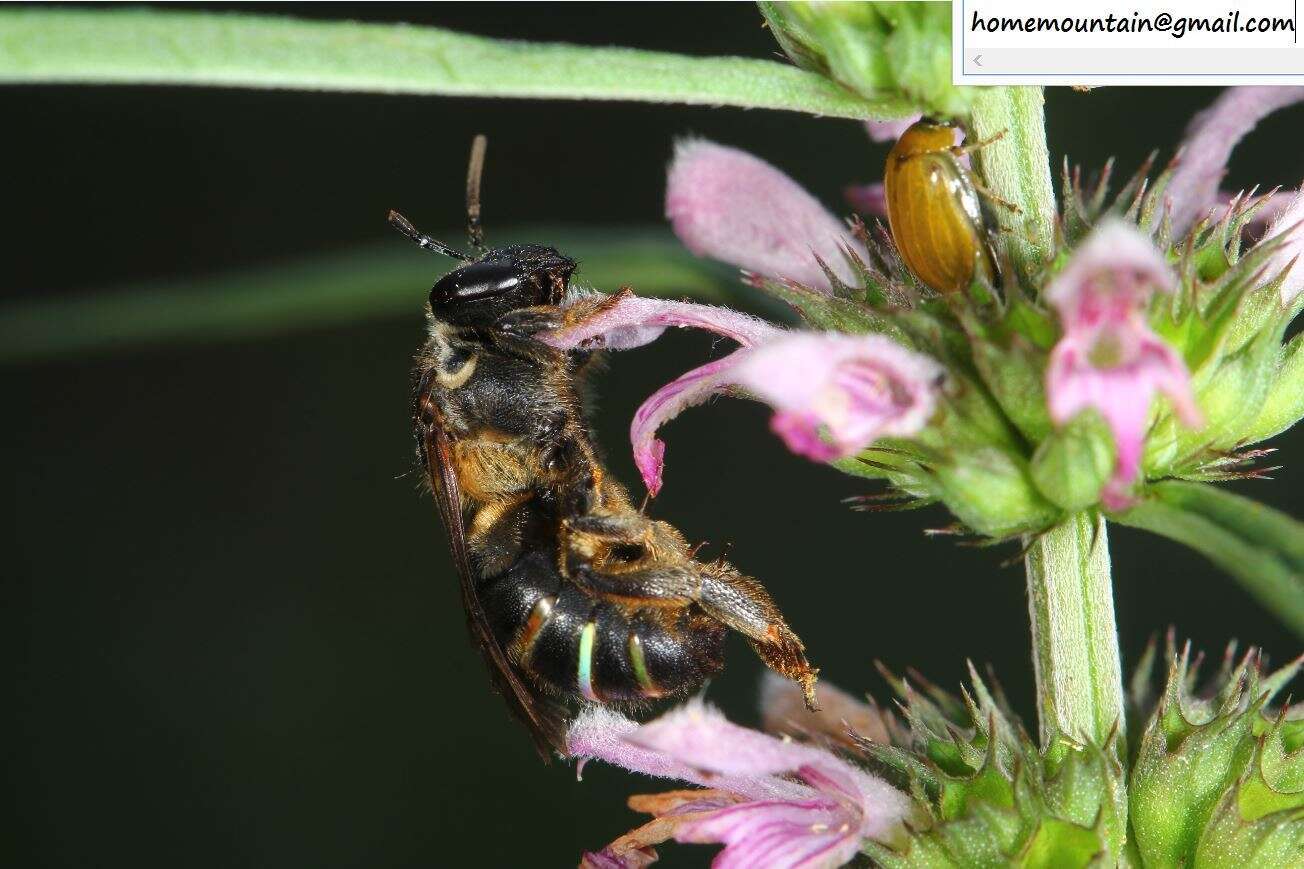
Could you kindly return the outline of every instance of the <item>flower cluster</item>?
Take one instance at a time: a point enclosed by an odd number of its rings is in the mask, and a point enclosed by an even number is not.
[[[814,717],[801,710],[800,689],[777,677],[765,681],[761,706],[767,734],[739,727],[697,700],[642,726],[604,709],[590,709],[572,726],[569,745],[582,764],[593,758],[639,773],[689,783],[693,788],[630,798],[630,807],[655,817],[582,860],[588,869],[633,869],[656,861],[655,846],[667,841],[724,844],[714,867],[833,867],[863,853],[884,867],[998,865],[1084,867],[1090,865],[1299,865],[1304,843],[1304,708],[1268,705],[1300,671],[1304,657],[1265,675],[1256,649],[1238,658],[1232,645],[1210,681],[1199,683],[1200,660],[1177,648],[1170,633],[1167,644],[1168,676],[1160,692],[1151,687],[1157,648],[1153,639],[1131,681],[1131,712],[1146,728],[1131,750],[1116,738],[1097,746],[1053,732],[1042,749],[1035,746],[996,682],[970,667],[970,686],[959,698],[913,674],[910,680],[883,671],[899,697],[901,716],[851,697],[826,682],[818,688],[824,712]]]
[[[681,842],[715,842],[727,845],[712,865],[720,869],[840,866],[860,852],[866,840],[892,841],[899,838],[911,806],[906,795],[857,766],[824,749],[752,731],[728,722],[719,712],[697,700],[641,726],[599,707],[587,711],[570,729],[570,753],[583,759],[595,758],[647,775],[681,780],[707,788],[636,799],[634,806],[657,814],[656,820],[612,843],[601,852],[586,855],[586,864],[595,867],[643,866],[653,858],[650,847],[671,838]]]
[[[886,232],[840,222],[782,171],[745,152],[699,140],[680,145],[669,172],[665,213],[688,248],[742,268],[748,283],[791,304],[809,328],[792,332],[728,310],[624,295],[597,317],[547,338],[557,346],[626,349],[652,340],[670,325],[705,329],[736,341],[739,349],[678,377],[648,398],[630,428],[636,462],[652,495],[664,485],[665,445],[656,432],[682,411],[721,393],[750,397],[772,405],[772,429],[797,453],[890,484],[892,506],[942,502],[966,531],[1000,539],[1049,528],[1070,513],[1093,507],[1120,513],[1135,504],[1147,480],[1175,477],[1207,481],[1246,473],[1244,447],[1279,432],[1304,414],[1304,363],[1298,357],[1299,341],[1282,346],[1284,330],[1297,310],[1304,270],[1290,268],[1304,241],[1304,199],[1219,195],[1213,165],[1264,112],[1300,98],[1297,88],[1232,90],[1199,118],[1180,157],[1147,189],[1144,169],[1111,200],[1106,193],[1107,176],[1089,192],[1066,170],[1060,247],[1037,274],[943,296],[918,282],[901,263]],[[1245,234],[1274,202],[1277,215],[1262,240],[1243,250]],[[871,125],[871,135],[884,136],[888,125]]]

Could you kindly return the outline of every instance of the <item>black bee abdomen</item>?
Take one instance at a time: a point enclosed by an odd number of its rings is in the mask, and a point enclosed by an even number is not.
[[[631,700],[646,696],[639,682],[629,651],[629,640],[631,633],[631,625],[620,609],[611,604],[601,604],[594,612],[594,641],[591,659],[590,684],[592,692],[601,700]],[[584,663],[581,659],[579,676],[583,677]],[[585,690],[581,681],[581,693]]]
[[[585,625],[590,622],[595,603],[589,595],[570,583],[563,583],[549,616],[538,632],[526,666],[529,671],[557,690],[567,693],[576,693],[581,641]]]
[[[519,558],[507,571],[479,583],[479,593],[486,618],[498,641],[504,648],[510,648],[528,622],[540,601],[548,597],[557,595],[562,582],[553,561],[545,551],[534,551]]]
[[[674,625],[666,626],[661,619],[644,615],[634,619],[630,641],[631,661],[644,696],[666,696],[686,693],[696,689],[709,677],[722,669],[726,629],[723,625],[690,610],[684,610]]]

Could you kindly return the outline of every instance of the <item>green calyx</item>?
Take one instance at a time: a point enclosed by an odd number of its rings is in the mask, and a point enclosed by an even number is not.
[[[905,726],[889,727],[892,745],[861,743],[870,758],[914,797],[916,816],[903,835],[890,845],[870,843],[866,852],[879,864],[889,867],[957,867],[966,866],[1076,867],[1117,861],[1125,846],[1125,792],[1123,773],[1114,745],[1084,745],[1057,736],[1039,751],[993,681],[990,687],[971,666],[972,691],[963,690],[959,699],[914,676],[922,691],[905,679],[890,677],[903,703]]]
[[[1206,685],[1198,685],[1198,663],[1192,665],[1189,647],[1176,655],[1170,642],[1168,679],[1139,741],[1131,769],[1129,794],[1132,833],[1138,853],[1145,866],[1299,866],[1304,854],[1304,716],[1285,708],[1271,712],[1269,703],[1299,671],[1299,659],[1265,677],[1259,672],[1259,658],[1253,650],[1237,661],[1231,646],[1214,678]],[[1153,643],[1133,684],[1133,703],[1140,707],[1149,704],[1148,672],[1154,657]]]
[[[790,59],[801,68],[820,73],[870,101],[891,97],[900,99],[923,112],[940,117],[967,117],[975,89],[955,87],[952,83],[951,56],[951,4],[939,2],[759,2],[759,7],[772,33]]]
[[[1071,739],[1053,730],[1037,748],[992,677],[982,678],[970,664],[970,685],[955,696],[914,673],[900,678],[880,668],[899,697],[900,717],[882,711],[886,741],[855,740],[873,769],[912,796],[913,813],[898,835],[865,845],[867,856],[885,867],[961,867],[980,866],[1289,867],[1304,862],[1304,708],[1270,707],[1300,669],[1301,659],[1263,676],[1256,651],[1238,658],[1231,647],[1214,677],[1202,684],[1188,648],[1178,653],[1170,636],[1167,649],[1168,679],[1158,692],[1150,679],[1158,653],[1152,641],[1130,683],[1129,714],[1146,726],[1128,754],[1114,730],[1099,744]]]

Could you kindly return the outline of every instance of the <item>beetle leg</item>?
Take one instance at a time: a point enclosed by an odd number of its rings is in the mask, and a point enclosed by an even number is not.
[[[985,139],[962,145],[955,145],[949,149],[954,156],[958,157],[963,156],[989,146],[1002,139],[1009,130],[1002,130]]]
[[[973,184],[974,190],[985,199],[1004,208],[1013,214],[1022,214],[1022,209],[1017,204],[1003,198],[998,195],[981,183],[976,176],[971,179]]]

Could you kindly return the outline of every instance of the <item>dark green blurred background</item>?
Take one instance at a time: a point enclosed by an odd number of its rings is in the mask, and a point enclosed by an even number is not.
[[[10,865],[274,866],[567,865],[635,823],[623,798],[656,785],[593,764],[581,783],[566,764],[543,766],[495,696],[469,643],[439,520],[412,480],[406,380],[428,285],[413,285],[410,316],[256,341],[146,350],[1,369],[8,422],[0,428],[11,485],[1,635],[12,640],[7,777],[16,807],[0,840],[0,860]],[[155,278],[188,279],[368,243],[406,244],[384,226],[385,209],[398,205],[424,226],[457,225],[467,141],[480,130],[491,138],[485,189],[488,230],[523,223],[642,225],[660,222],[664,168],[675,137],[695,133],[757,152],[783,167],[840,212],[842,184],[877,179],[886,146],[868,144],[857,124],[761,111],[195,89],[0,88],[5,134],[3,299],[90,290]],[[733,561],[766,581],[827,678],[851,689],[887,693],[870,662],[915,666],[950,688],[962,678],[965,656],[993,663],[1019,707],[1032,711],[1022,568],[998,566],[1013,550],[981,551],[924,538],[921,528],[948,522],[941,512],[861,516],[838,502],[869,487],[785,452],[757,405],[728,401],[690,412],[669,428],[667,488],[653,508],[692,538],[734,543]],[[777,50],[750,5],[546,5],[264,6],[257,11],[432,23],[490,35],[766,57]],[[1117,600],[1125,654],[1133,661],[1150,632],[1171,624],[1213,652],[1231,637],[1260,642],[1280,661],[1298,644],[1235,585],[1190,552],[1135,531],[1114,530]],[[1198,88],[1053,91],[1047,105],[1053,153],[1096,167],[1113,154],[1128,171],[1152,148],[1172,149],[1187,119],[1216,93]],[[657,386],[713,353],[708,338],[680,334],[616,359],[603,380],[599,436],[619,477],[636,483],[625,432],[634,407]],[[1270,118],[1236,154],[1230,185],[1299,183],[1304,111]],[[734,718],[754,722],[759,663],[734,641],[728,669],[709,692]],[[1301,515],[1300,469],[1242,490]],[[668,848],[667,864],[702,861],[705,849]],[[1297,435],[1279,443],[1289,464],[1302,446]],[[430,257],[431,281],[445,264]]]

